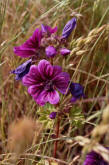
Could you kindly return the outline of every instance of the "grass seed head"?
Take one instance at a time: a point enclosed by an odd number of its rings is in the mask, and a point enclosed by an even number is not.
[[[8,133],[8,148],[10,152],[15,152],[13,153],[19,154],[23,152],[29,147],[30,147],[33,141],[34,137],[36,137],[36,140],[37,142],[42,129],[42,125],[38,122],[37,123],[33,120],[29,118],[25,117],[24,118],[17,120],[19,121],[15,121],[9,126]],[[35,136],[35,132],[36,134],[38,136]]]

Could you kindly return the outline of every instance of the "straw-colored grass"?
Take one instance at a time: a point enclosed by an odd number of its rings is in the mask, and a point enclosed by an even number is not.
[[[33,0],[0,0],[0,165],[36,165],[34,164],[42,165],[44,164],[53,165],[54,162],[57,165],[65,164],[70,165],[82,164],[86,153],[92,149],[100,153],[102,152],[102,156],[109,162],[108,154],[103,146],[109,147],[109,120],[107,120],[109,112],[109,107],[107,106],[109,103],[109,57],[109,0]],[[64,59],[59,56],[55,59],[54,64],[58,64],[62,66],[64,70],[70,73],[72,81],[82,84],[84,87],[86,98],[77,101],[74,105],[68,104],[69,95],[63,97],[59,107],[64,110],[71,109],[70,114],[65,114],[61,121],[60,132],[58,144],[57,159],[53,157],[53,145],[55,140],[54,133],[56,121],[48,119],[49,113],[53,111],[55,107],[48,104],[42,108],[38,106],[27,92],[27,90],[20,81],[15,81],[13,75],[9,72],[26,60],[22,59],[13,53],[13,47],[21,44],[29,38],[37,27],[40,27],[41,23],[58,27],[58,35],[61,35],[64,26],[68,20],[73,17],[77,17],[77,26],[68,41],[68,46],[72,53]],[[7,146],[10,144],[8,130],[11,124],[20,118],[25,116],[44,124],[43,132],[42,129],[37,143],[36,141],[38,137],[36,135],[32,140],[31,145],[24,147],[23,153],[21,152],[17,158]],[[18,133],[20,143],[20,147],[24,145],[24,136],[26,141],[30,136],[23,135],[23,139]],[[17,151],[18,144],[14,145],[14,150]],[[33,129],[33,125],[26,128]],[[39,131],[37,127],[35,134]],[[28,135],[32,131],[28,130]],[[106,105],[108,109],[105,109]],[[43,127],[39,124],[38,126]]]

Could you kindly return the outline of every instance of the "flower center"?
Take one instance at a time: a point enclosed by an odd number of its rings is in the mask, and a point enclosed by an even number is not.
[[[44,89],[48,91],[53,91],[54,90],[54,86],[52,80],[48,80],[45,82],[45,86]]]

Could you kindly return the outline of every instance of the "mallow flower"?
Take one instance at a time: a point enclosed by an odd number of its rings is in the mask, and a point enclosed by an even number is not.
[[[73,96],[71,100],[72,102],[77,101],[75,100],[82,98],[80,97],[85,97],[84,93],[84,89],[83,86],[78,83],[73,83],[73,81],[70,85],[69,89],[72,95]]]
[[[67,39],[76,26],[76,22],[77,22],[75,17],[73,18],[67,22],[67,23],[63,29],[62,33],[62,37],[63,39]]]
[[[109,163],[108,163],[97,153],[93,151],[92,151],[86,155],[86,158],[83,164],[84,165],[109,165]]]
[[[34,55],[37,55],[39,47],[40,47],[41,38],[42,36],[42,31],[41,33],[40,29],[37,28],[34,32],[32,36],[23,44],[20,46],[18,46],[14,47],[14,52],[16,55],[21,57],[24,58],[30,57]]]
[[[29,71],[30,67],[32,63],[32,62],[31,58],[30,60],[28,60],[16,68],[15,70],[11,71],[11,73],[16,74],[15,80],[21,80]]]
[[[31,66],[29,71],[28,74],[25,75],[22,80],[23,84],[28,87],[28,93],[33,97],[37,104],[41,105],[42,106],[46,104],[48,102],[51,104],[56,104],[58,103],[60,98],[59,95],[58,91],[62,93],[63,94],[65,94],[69,83],[70,78],[68,73],[64,72],[62,72],[62,68],[59,66],[52,66],[49,61],[43,59],[43,60],[40,61],[37,66],[35,65],[33,65]]]
[[[40,53],[39,52],[41,45],[41,40],[42,40],[44,36],[43,37],[44,32],[45,34],[46,32],[49,37],[51,34],[56,32],[57,31],[57,27],[53,28],[52,28],[49,26],[42,25],[41,30],[38,28],[37,27],[33,34],[26,42],[19,46],[14,47],[14,53],[18,56],[23,57],[21,58],[26,58],[34,56],[36,56]]]

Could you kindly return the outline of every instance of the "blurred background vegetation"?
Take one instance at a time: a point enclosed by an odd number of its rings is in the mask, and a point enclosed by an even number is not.
[[[91,138],[91,131],[99,124],[102,119],[101,115],[105,107],[109,101],[109,24],[109,0],[36,0],[0,0],[0,164],[15,164],[15,162],[10,162],[10,156],[8,153],[7,144],[9,140],[8,137],[8,126],[14,121],[24,116],[37,120],[44,124],[44,128],[41,132],[41,136],[40,141],[32,143],[29,154],[23,156],[17,160],[16,164],[28,165],[53,163],[75,165],[81,163],[82,155],[82,148],[78,141],[71,139],[81,136],[85,138]],[[72,77],[72,82],[77,82],[83,85],[85,90],[86,100],[81,100],[76,103],[78,104],[73,105],[69,114],[65,114],[61,122],[60,138],[57,156],[58,162],[53,157],[53,137],[54,133],[55,121],[50,120],[48,116],[54,110],[54,106],[48,105],[39,108],[34,101],[28,94],[26,88],[21,84],[23,83],[14,80],[14,76],[9,72],[26,60],[18,57],[13,53],[13,47],[21,44],[25,41],[32,35],[33,31],[43,23],[53,27],[58,26],[58,35],[61,35],[63,28],[67,22],[67,21],[73,17],[77,17],[77,25],[76,29],[71,35],[69,43],[69,48],[71,52],[70,56],[67,57],[66,62],[63,60],[62,66],[64,66],[64,70],[68,71]],[[100,138],[100,143],[109,147],[109,141],[108,139],[105,144],[105,138]],[[109,139],[109,133],[108,130],[104,136],[105,136]],[[109,122],[105,123],[109,126]],[[66,103],[62,106],[65,107]]]

